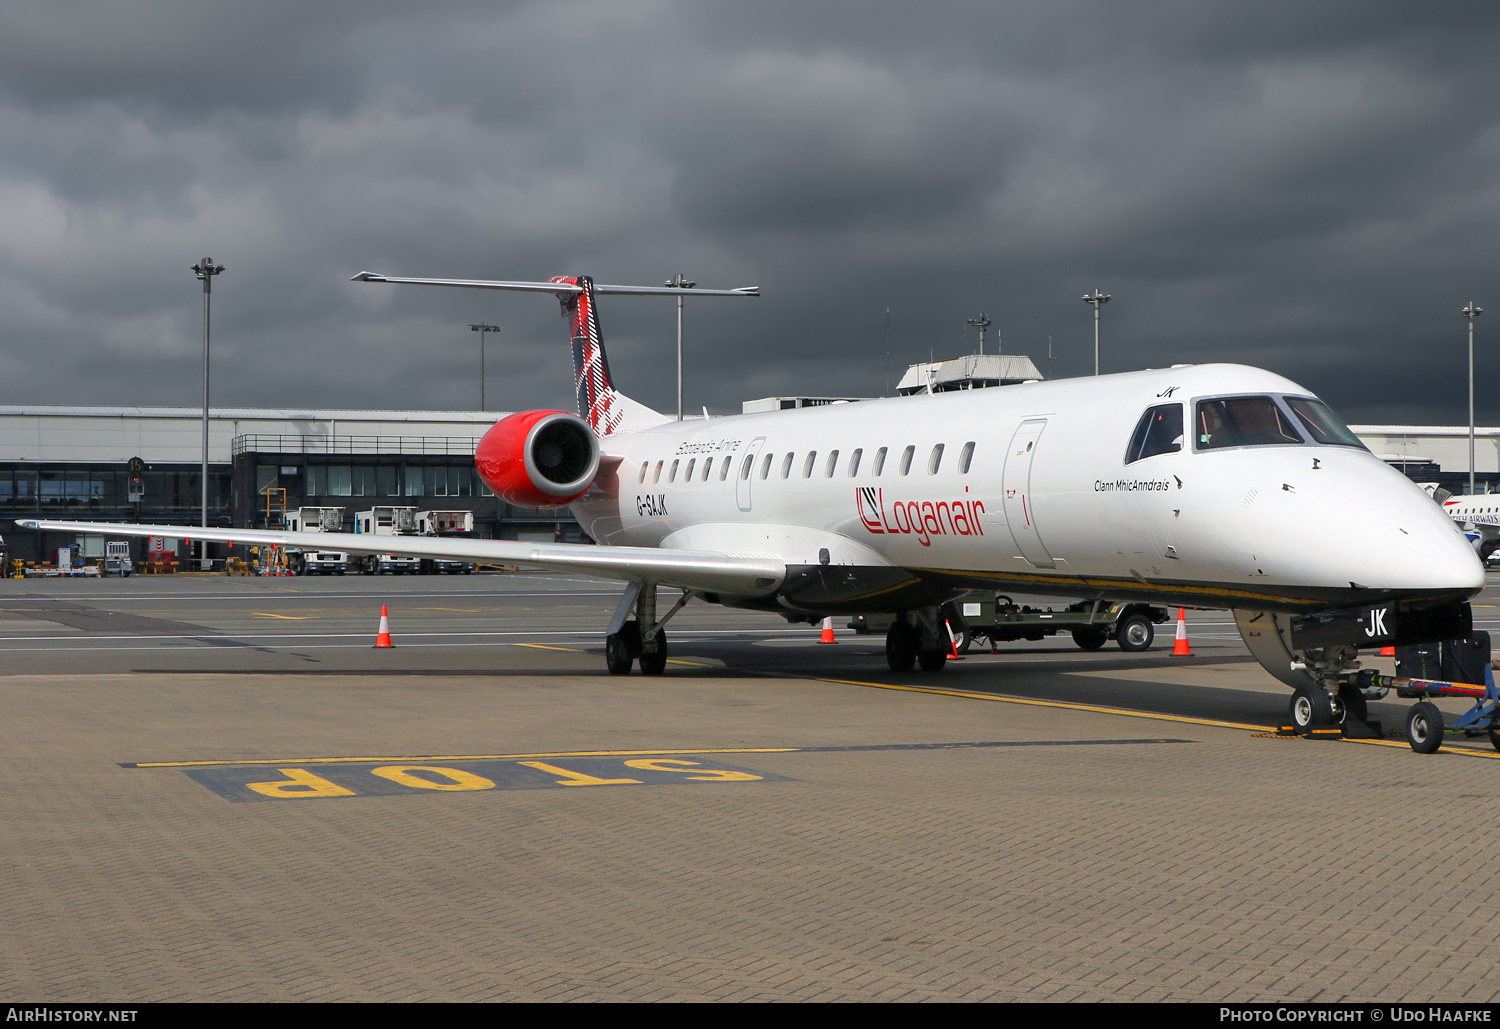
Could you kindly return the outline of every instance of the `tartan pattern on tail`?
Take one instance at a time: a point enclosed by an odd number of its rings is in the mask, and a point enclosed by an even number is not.
[[[573,318],[572,333],[577,412],[599,436],[610,435],[618,429],[625,416],[623,399],[614,387],[604,349],[596,311],[592,278],[585,276],[573,277],[555,277],[549,281],[579,285],[583,292],[562,298],[565,310],[571,307]]]

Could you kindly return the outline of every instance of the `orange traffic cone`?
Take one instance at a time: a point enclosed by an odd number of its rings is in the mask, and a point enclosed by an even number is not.
[[[833,624],[833,620],[831,616],[823,618],[820,640],[820,644],[833,644],[838,643],[834,637]]]
[[[1395,646],[1387,646],[1381,648],[1379,652],[1379,656],[1384,657],[1396,657]]]
[[[1172,656],[1191,656],[1191,651],[1187,634],[1185,616],[1185,609],[1180,607]]]
[[[945,618],[944,625],[950,644],[950,659],[955,660],[963,660],[957,651],[956,638],[949,622]]]
[[[389,629],[388,615],[386,605],[382,605],[378,631],[377,640],[374,646],[376,648],[389,648],[393,646]]]

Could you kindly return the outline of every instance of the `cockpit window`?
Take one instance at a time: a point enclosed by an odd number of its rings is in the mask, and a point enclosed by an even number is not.
[[[1311,398],[1300,398],[1286,397],[1286,402],[1316,442],[1323,444],[1358,447],[1365,450],[1364,445],[1338,416],[1321,401]]]
[[[1132,436],[1126,457],[1125,464],[1166,453],[1181,452],[1184,437],[1182,408],[1179,403],[1150,407],[1143,415]]]
[[[1301,444],[1303,440],[1284,413],[1269,395],[1201,400],[1196,403],[1195,427],[1197,449],[1202,450],[1264,445]]]

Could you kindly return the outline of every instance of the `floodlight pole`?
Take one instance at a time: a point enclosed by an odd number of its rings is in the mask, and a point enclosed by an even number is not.
[[[984,344],[986,329],[993,323],[985,313],[981,312],[978,318],[967,319],[966,324],[971,325],[976,327],[978,331],[978,353],[981,357],[984,353]]]
[[[484,323],[469,325],[471,330],[479,333],[480,344],[481,372],[480,382],[481,386],[481,411],[486,410],[485,389],[485,360],[484,349],[485,333],[490,332],[500,332],[500,327]]]
[[[1469,422],[1468,452],[1469,466],[1469,495],[1475,494],[1475,415],[1474,392],[1474,321],[1483,311],[1471,300],[1462,311],[1468,322],[1468,388]]]
[[[192,270],[203,285],[203,373],[201,489],[201,526],[205,529],[208,525],[209,414],[210,396],[210,302],[212,277],[223,272],[224,266],[214,264],[211,258],[205,257],[200,264],[192,266]]]
[[[1099,346],[1100,334],[1100,307],[1111,299],[1110,295],[1103,294],[1097,287],[1092,294],[1083,295],[1082,300],[1087,303],[1092,304],[1094,309],[1094,373],[1096,377],[1100,374]]]
[[[683,297],[680,293],[677,298],[677,421],[683,421]],[[684,289],[690,289],[696,286],[695,282],[687,280],[681,273],[677,273],[673,278],[666,281],[663,286]]]

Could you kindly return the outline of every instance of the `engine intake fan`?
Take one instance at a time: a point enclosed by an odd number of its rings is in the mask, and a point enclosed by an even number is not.
[[[476,467],[482,479],[502,499],[518,506],[541,508],[565,506],[586,493],[598,473],[600,459],[597,437],[583,420],[564,411],[544,410],[515,413],[496,423],[481,440],[475,455]]]

